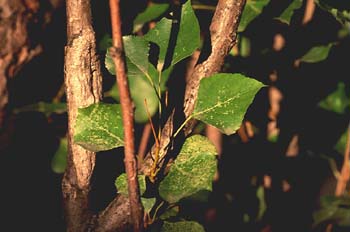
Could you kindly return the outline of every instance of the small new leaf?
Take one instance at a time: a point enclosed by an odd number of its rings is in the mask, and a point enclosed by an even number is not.
[[[333,44],[331,42],[330,44],[323,46],[317,46],[310,49],[301,59],[302,62],[310,63],[314,63],[322,61],[326,59],[327,58],[331,48]]]
[[[217,128],[224,133],[228,135],[235,133],[240,126],[246,112],[249,106],[252,102],[256,94],[264,85],[260,82],[254,79],[248,78],[240,74],[227,74],[223,73],[221,74],[216,74],[210,77],[201,80],[199,89],[198,96],[193,115],[193,117]]]
[[[80,145],[86,149],[96,152],[99,151],[107,150],[118,147],[123,146],[124,143],[123,138],[123,128],[121,114],[121,109],[120,105],[116,104],[109,104],[100,103],[96,104],[93,104],[85,108],[78,109],[77,120],[74,129],[74,142]]]
[[[196,222],[192,221],[171,222],[169,222],[165,221],[163,225],[162,224],[161,232],[201,232],[205,232],[203,226]]]
[[[200,191],[205,190],[212,191],[212,181],[217,167],[216,156],[217,152],[214,146],[205,136],[195,135],[194,136],[187,138],[180,152],[175,161],[172,165],[167,175],[160,184],[159,189],[160,196],[169,203],[175,203],[182,199],[193,195]]]
[[[51,167],[53,171],[54,172],[60,174],[64,173],[66,167],[67,161],[67,138],[65,137],[60,139],[60,143],[58,148],[53,157],[51,163]]]

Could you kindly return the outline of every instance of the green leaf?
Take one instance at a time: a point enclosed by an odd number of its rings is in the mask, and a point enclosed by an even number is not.
[[[190,196],[202,190],[212,190],[212,182],[216,169],[217,164],[216,159],[216,155],[217,153],[215,148],[205,136],[195,135],[194,136],[187,138],[180,152],[175,161],[172,165],[167,175],[160,184],[159,191],[161,197],[170,203],[175,203],[182,199]]]
[[[135,121],[141,123],[148,121],[147,109],[145,105],[145,100],[146,98],[148,110],[152,116],[157,112],[159,99],[154,88],[147,77],[141,72],[131,63],[127,61],[128,71],[128,76],[129,80],[130,92],[133,102],[135,106]],[[150,78],[155,78],[154,76],[157,72],[153,66],[153,65],[148,66],[150,70],[149,73],[153,76]]]
[[[65,137],[60,139],[60,143],[58,148],[53,157],[51,163],[51,167],[53,171],[54,172],[60,174],[64,173],[66,167],[67,161],[67,138]]]
[[[123,36],[123,41],[125,52],[125,54],[131,62],[132,63],[144,74],[148,73],[148,69],[149,63],[148,58],[149,54],[149,44],[146,40],[141,37],[131,36]]]
[[[139,30],[143,25],[145,23],[158,18],[159,17],[167,11],[169,7],[169,4],[166,3],[160,4],[155,3],[147,7],[144,11],[137,15],[137,16],[134,21],[134,27],[133,31],[135,32]]]
[[[340,153],[343,154],[345,153],[346,145],[348,137],[347,129],[340,137],[334,148]]]
[[[301,61],[309,63],[314,63],[322,61],[326,59],[327,58],[331,48],[333,44],[331,42],[330,44],[323,46],[317,46],[310,49],[301,59]]]
[[[183,59],[189,56],[199,47],[200,43],[200,30],[198,21],[195,15],[191,5],[191,1],[189,0],[182,6],[181,15],[179,29],[176,40],[176,44],[174,50],[172,58],[171,65],[174,65]],[[157,69],[162,70],[166,56],[168,50],[169,42],[171,34],[172,20],[165,18],[163,18],[157,25],[144,36],[145,39],[158,45],[159,47],[159,57]]]
[[[128,190],[127,177],[126,173],[124,173],[119,176],[118,177],[115,182],[115,185],[118,191],[118,193],[123,194],[127,196],[128,196]],[[138,175],[138,179],[140,190],[140,195],[143,195],[146,190],[146,184],[145,175]]]
[[[193,117],[217,128],[224,133],[228,135],[235,133],[240,126],[247,109],[252,102],[256,93],[264,86],[262,83],[254,79],[248,78],[240,74],[229,74],[224,73],[220,74],[216,74],[210,77],[201,80],[198,94],[198,98],[194,110]]]
[[[113,45],[112,43],[112,39],[110,35],[109,34],[105,34],[100,41],[98,46],[100,51],[104,51],[109,50],[107,49]]]
[[[53,113],[64,113],[68,110],[67,109],[66,103],[51,103],[43,102],[39,102],[37,103],[28,105],[18,108],[14,109],[14,113],[18,113],[31,111],[35,111],[43,113],[45,113],[47,116]]]
[[[118,177],[115,182],[115,185],[118,191],[118,193],[128,196],[128,190],[127,177],[126,173],[124,173],[119,176]],[[145,212],[149,213],[149,212],[155,204],[156,200],[155,198],[147,198],[141,197],[141,201],[144,208]],[[146,190],[146,179],[145,175],[138,175],[138,179],[140,190],[140,195],[143,195]]]
[[[321,209],[315,212],[313,216],[314,216],[314,225],[319,225],[319,224],[324,222],[335,223],[341,226],[349,226],[350,224],[350,197],[348,196],[337,197],[333,196],[323,196],[321,199]]]
[[[350,5],[349,1],[343,0],[315,0],[316,4],[322,9],[328,12],[339,22],[344,25],[345,25],[349,26],[350,20]]]
[[[252,21],[261,13],[264,7],[268,4],[270,0],[249,0],[251,1],[247,1],[241,16],[238,32],[243,32],[249,24]]]
[[[148,118],[147,110],[144,101],[147,100],[148,109],[152,117],[157,112],[159,100],[154,87],[154,83],[158,83],[158,73],[152,64],[149,63],[148,58],[149,46],[148,42],[141,37],[128,36],[124,36],[123,40],[125,48],[127,69],[128,69],[128,78],[131,96],[135,106],[135,121],[141,123],[146,122]],[[115,75],[115,68],[114,63],[109,51],[106,54],[105,64],[110,73]],[[113,88],[111,94],[119,101],[119,94],[117,88]],[[167,78],[163,78],[164,83]]]
[[[289,24],[290,24],[290,22],[295,10],[299,9],[302,5],[303,0],[293,0],[289,6],[285,9],[279,17],[276,17],[277,20],[279,20],[284,23]]]
[[[156,201],[156,198],[147,198],[141,197],[141,201],[144,208],[144,211],[147,213],[149,213],[153,207]]]
[[[78,109],[77,120],[74,129],[75,132],[74,137],[74,142],[80,145],[86,149],[97,152],[123,146],[124,143],[123,138],[123,128],[121,114],[121,110],[120,105],[116,104],[109,104],[99,103],[97,104],[93,104],[85,108]]]
[[[166,220],[172,218],[172,217],[176,217],[179,212],[179,206],[174,206],[168,209],[162,214],[160,215],[160,219],[162,220]]]
[[[350,101],[349,97],[347,96],[345,88],[345,84],[343,82],[339,82],[341,83],[338,83],[337,89],[329,95],[323,100],[319,102],[319,106],[324,109],[327,110],[340,114],[344,114],[349,107]]]
[[[165,221],[163,225],[162,224],[161,232],[205,232],[203,226],[196,222],[192,221],[171,222],[169,222]]]
[[[265,199],[265,191],[263,186],[259,186],[257,190],[256,195],[259,201],[259,209],[257,217],[257,220],[260,221],[263,217],[266,211],[267,207]]]

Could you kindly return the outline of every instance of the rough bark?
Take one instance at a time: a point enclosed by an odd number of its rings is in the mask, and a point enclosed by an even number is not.
[[[184,113],[186,118],[190,116],[193,112],[196,100],[197,100],[199,85],[201,79],[209,76],[220,71],[224,62],[225,57],[227,56],[229,52],[236,43],[237,35],[237,31],[242,11],[245,5],[246,0],[219,0],[211,23],[210,30],[211,45],[212,49],[208,58],[203,62],[196,65],[191,77],[187,81],[184,104]],[[170,116],[165,125],[162,132],[159,156],[162,158],[167,154],[172,140],[173,130],[173,116]],[[153,161],[151,152],[146,156],[142,170],[143,174],[150,175],[150,171]],[[195,125],[196,120],[192,119],[186,124],[183,130],[184,135],[186,136],[190,134]]]
[[[89,207],[89,194],[91,187],[90,182],[95,164],[95,153],[86,150],[80,146],[74,143],[73,137],[74,133],[74,127],[78,108],[87,106],[100,101],[102,97],[102,78],[99,59],[96,53],[96,44],[94,31],[92,25],[90,4],[90,0],[67,0],[66,4],[67,16],[67,44],[65,48],[65,81],[68,109],[68,155],[67,166],[62,183],[63,201],[67,231],[70,232],[96,231],[100,232],[117,231],[127,231],[131,226],[130,207],[128,199],[122,196],[118,196],[111,202],[107,208],[98,214],[94,214]]]
[[[80,146],[75,144],[73,140],[75,122],[78,108],[87,106],[91,104],[99,102],[102,96],[102,78],[100,70],[100,64],[96,52],[95,37],[91,22],[90,0],[69,0],[66,2],[67,22],[67,45],[65,48],[65,65],[64,69],[65,75],[65,81],[68,109],[68,159],[67,167],[62,184],[64,207],[65,216],[67,225],[67,231],[77,232],[88,230],[89,223],[92,219],[92,214],[89,209],[89,202],[90,180],[95,164],[95,153],[85,150]]]
[[[28,26],[31,31],[38,29],[40,32],[51,20],[51,15],[53,10],[62,4],[63,0],[51,0],[44,6],[40,5],[40,0],[0,0],[0,83],[0,128],[3,120],[4,108],[8,102],[8,93],[7,84],[9,79],[15,76],[24,65],[37,55],[41,53],[42,49],[41,43],[36,39],[41,37],[37,34],[35,39],[30,37],[34,37],[29,34]]]

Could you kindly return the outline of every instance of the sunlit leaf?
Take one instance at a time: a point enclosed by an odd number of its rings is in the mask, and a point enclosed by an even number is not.
[[[78,113],[76,122],[74,130],[75,131],[74,138],[74,142],[89,150],[94,151],[98,151],[107,150],[118,147],[123,146],[124,143],[123,138],[123,128],[121,114],[121,110],[120,105],[116,104],[109,104],[100,103],[96,104],[93,104],[85,108],[78,109]]]
[[[217,128],[224,133],[228,135],[235,133],[240,126],[247,109],[252,102],[256,93],[264,86],[262,83],[254,79],[248,78],[240,74],[227,74],[223,73],[221,74],[216,74],[210,77],[201,80],[199,90],[198,97],[193,114],[194,118],[200,120]]]
[[[169,222],[165,221],[163,225],[162,224],[161,232],[205,232],[203,226],[196,222],[192,221],[171,222]]]
[[[251,21],[252,21],[261,13],[263,9],[270,1],[271,0],[249,0],[251,1],[247,1],[241,16],[238,32],[240,32],[244,31]]]
[[[141,197],[141,201],[144,208],[144,211],[148,213],[150,212],[154,205],[156,201],[156,198],[147,198]]]
[[[67,161],[67,138],[65,137],[60,139],[60,143],[58,148],[53,157],[51,163],[51,167],[53,171],[54,172],[60,174],[64,173],[66,167]]]
[[[332,43],[324,46],[317,46],[310,49],[301,59],[301,61],[309,63],[314,63],[322,61],[326,59],[327,58],[331,48],[333,44]]]
[[[216,156],[217,152],[214,146],[205,136],[195,135],[194,136],[187,138],[180,152],[175,161],[172,165],[169,172],[160,184],[159,189],[160,196],[169,203],[174,203],[184,198],[191,196],[196,193],[203,190],[212,190],[212,181],[217,167]]]

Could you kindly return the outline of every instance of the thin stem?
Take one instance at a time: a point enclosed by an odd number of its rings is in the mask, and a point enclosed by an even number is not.
[[[193,4],[192,7],[194,10],[202,10],[215,11],[216,7],[216,6],[203,5],[199,4]]]
[[[63,83],[58,91],[56,95],[53,99],[53,103],[58,103],[62,100],[61,99],[65,93],[65,84]]]
[[[151,133],[151,124],[149,123],[147,123],[144,127],[140,143],[138,151],[138,169],[140,169],[145,155],[146,153],[148,141]]]
[[[304,25],[308,23],[312,20],[314,14],[315,8],[315,4],[314,0],[307,0],[304,14],[302,22],[302,25]]]
[[[349,161],[350,157],[350,124],[349,122],[347,133],[347,141],[345,150],[344,155],[344,159],[341,171],[338,180],[335,193],[336,196],[340,196],[343,195],[346,189],[347,184],[350,178],[350,165]]]
[[[193,118],[194,114],[191,115],[187,118],[186,119],[180,126],[174,134],[173,137],[175,138],[178,134],[183,128],[187,123],[189,121]]]
[[[113,47],[111,51],[112,56],[116,69],[116,76],[120,98],[124,131],[124,141],[125,157],[124,161],[127,177],[129,198],[130,204],[133,229],[136,232],[143,231],[143,208],[140,199],[139,185],[137,175],[137,163],[135,157],[134,135],[133,106],[131,99],[125,67],[124,54],[121,27],[121,20],[120,15],[119,0],[109,0],[112,30]]]

